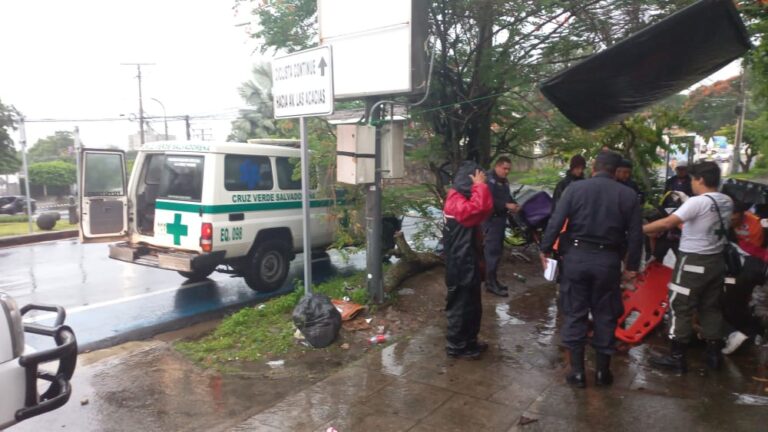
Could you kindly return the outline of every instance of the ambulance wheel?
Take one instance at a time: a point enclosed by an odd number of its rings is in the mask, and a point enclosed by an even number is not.
[[[246,284],[251,288],[260,292],[271,292],[281,288],[286,279],[290,265],[289,256],[289,247],[281,241],[267,241],[260,245],[251,253],[248,265],[243,271]]]
[[[210,269],[206,269],[201,271],[197,270],[189,272],[182,271],[178,271],[179,274],[190,281],[195,282],[204,280],[214,272],[215,268]]]

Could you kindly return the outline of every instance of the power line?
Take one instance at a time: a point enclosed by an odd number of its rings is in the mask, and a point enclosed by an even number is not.
[[[61,118],[50,118],[28,119],[24,119],[28,123],[35,123],[78,122],[103,122],[126,121],[134,121],[126,117],[120,117],[116,118],[73,118],[69,119]],[[224,116],[228,118],[221,118],[224,119],[235,119],[239,117],[231,117],[235,114],[219,113],[221,114],[199,115],[174,115],[165,117],[169,120],[180,121],[184,121],[187,117],[192,120],[201,120],[212,119],[217,116]],[[144,120],[162,120],[164,116],[144,116]]]

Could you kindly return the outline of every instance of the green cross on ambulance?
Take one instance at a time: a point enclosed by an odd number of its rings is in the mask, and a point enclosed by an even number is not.
[[[252,289],[267,292],[280,288],[286,279],[290,262],[302,249],[301,180],[294,175],[301,156],[295,140],[256,140],[248,143],[193,141],[168,141],[147,143],[139,150],[129,181],[126,180],[124,152],[117,150],[83,149],[81,181],[81,242],[120,241],[109,246],[109,257],[122,261],[176,271],[188,279],[200,280],[217,271],[241,275]],[[315,186],[310,190],[312,253],[324,251],[334,240],[329,211],[333,200],[321,198],[321,191]]]

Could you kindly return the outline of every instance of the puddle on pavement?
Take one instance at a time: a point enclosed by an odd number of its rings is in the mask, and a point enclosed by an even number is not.
[[[496,312],[502,325],[534,323],[536,342],[544,347],[554,343],[558,322],[558,315],[557,300],[554,289],[550,283],[538,286],[532,286],[530,290],[502,305],[497,306]],[[506,317],[501,316],[506,313]]]
[[[760,406],[768,406],[768,397],[764,396],[759,396],[748,394],[733,394],[736,398],[735,404],[739,405]]]
[[[496,305],[495,312],[500,326],[509,325],[521,325],[526,324],[526,321],[521,320],[510,314],[509,305],[510,304],[500,303]]]

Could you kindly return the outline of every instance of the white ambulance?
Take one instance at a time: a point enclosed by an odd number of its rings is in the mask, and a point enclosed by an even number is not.
[[[81,242],[123,241],[109,246],[109,256],[117,260],[176,271],[188,279],[201,280],[216,270],[243,276],[249,287],[264,292],[280,289],[286,278],[290,263],[303,246],[301,181],[295,174],[301,158],[296,140],[258,140],[248,143],[193,141],[164,141],[145,144],[139,151],[127,185],[124,153],[118,150],[82,149],[81,200]],[[311,221],[310,225],[312,252],[324,251],[333,241],[334,231],[330,221],[331,198],[321,198],[319,189],[311,189]]]

